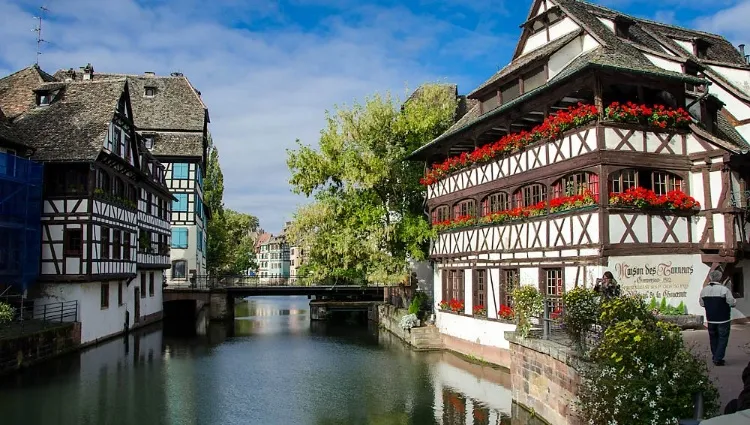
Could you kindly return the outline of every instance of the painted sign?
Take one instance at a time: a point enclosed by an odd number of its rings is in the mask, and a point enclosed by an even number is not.
[[[691,279],[695,271],[692,256],[633,256],[629,257],[611,258],[609,268],[620,286],[623,293],[634,293],[647,298],[686,298]]]

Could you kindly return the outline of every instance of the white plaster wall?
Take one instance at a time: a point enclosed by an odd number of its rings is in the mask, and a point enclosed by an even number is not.
[[[504,331],[515,331],[515,325],[506,323],[480,319],[476,319],[471,316],[453,314],[437,311],[436,314],[436,325],[440,333],[482,345],[506,349],[509,349],[509,343],[504,336]]]
[[[736,297],[737,303],[734,309],[732,309],[732,319],[741,319],[750,317],[750,260],[742,260],[737,263],[736,268],[742,268],[744,280],[744,293],[742,297]],[[734,288],[732,292],[736,292]]]
[[[673,264],[689,264],[693,266],[693,272],[690,276],[685,297],[666,297],[668,302],[672,305],[677,306],[680,302],[684,302],[689,314],[705,315],[704,309],[699,305],[699,295],[709,271],[710,267],[702,263],[700,254],[693,255],[656,255],[644,257],[638,256],[610,257],[608,264],[604,271],[610,271],[621,284],[625,282],[619,276],[616,264],[623,263],[633,266],[643,264],[647,264],[653,266],[663,263],[673,262]],[[648,283],[638,283],[635,288],[635,292],[645,297],[648,302],[654,296],[659,302],[664,292],[658,286]],[[655,288],[645,289],[650,286],[656,286]],[[628,292],[626,288],[623,288],[624,292]]]
[[[524,286],[526,285],[533,286],[537,288],[539,287],[539,267],[525,267],[519,269],[519,281],[520,285]]]
[[[690,195],[698,202],[699,202],[702,208],[706,208],[706,201],[704,187],[703,177],[701,172],[690,172]]]
[[[474,279],[473,273],[471,269],[464,269],[464,288],[465,294],[464,293],[465,314],[473,314],[473,277]]]
[[[567,44],[550,56],[548,63],[549,77],[551,79],[561,71],[576,57],[583,51],[584,45],[583,37],[578,37]]]
[[[750,124],[746,124],[746,125],[735,127],[735,128],[745,140],[746,141],[750,142]]]
[[[615,31],[615,24],[613,20],[601,17],[598,17],[599,21],[600,21],[609,29],[614,33]]]
[[[646,58],[650,61],[656,66],[660,67],[660,68],[676,72],[682,73],[682,65],[678,62],[667,60],[657,56],[648,54],[645,54]]]
[[[554,24],[549,28],[550,36],[550,40],[553,40],[577,30],[581,28],[572,20],[566,16],[566,17]]]
[[[173,262],[179,260],[183,260],[187,261],[186,274],[186,279],[172,279],[171,274],[171,268],[165,271],[167,275],[168,283],[177,285],[182,284],[186,284],[189,280],[191,269],[198,269],[197,264],[198,253],[197,250],[197,226],[193,225],[186,226],[174,226],[172,227],[188,228],[188,247],[185,249],[175,248],[171,248],[170,253],[170,261]],[[198,271],[195,272],[199,274]]]
[[[739,120],[750,119],[750,107],[742,101],[731,94],[719,85],[716,81],[712,81],[713,84],[709,87],[709,92],[717,96],[721,101],[725,103],[725,107],[733,116]]]
[[[586,33],[584,34],[583,45],[583,51],[586,52],[600,46],[600,45],[590,34]]]
[[[78,301],[78,319],[81,323],[81,342],[85,344],[124,330],[125,314],[128,305],[128,301],[132,300],[132,284],[127,288],[123,284],[123,306],[118,306],[117,293],[118,287],[117,282],[109,282],[109,307],[101,310],[101,282],[90,282],[79,284],[43,284],[42,291],[45,295],[35,300],[35,306],[62,301]],[[132,326],[132,311],[130,323]]]
[[[750,93],[750,70],[717,66],[711,66],[709,67],[722,76],[739,89]]]
[[[140,285],[141,274],[146,275],[146,296],[140,300],[140,313],[141,317],[162,311],[163,301],[162,280],[163,272],[160,270],[148,270],[146,271],[140,271],[131,285],[131,288],[135,284]],[[154,274],[154,295],[151,296],[148,285],[149,283],[149,274],[153,272]],[[135,295],[132,293],[131,297]]]
[[[672,39],[672,41],[679,45],[689,52],[690,53],[694,52],[693,51],[693,44],[690,42],[676,39]]]

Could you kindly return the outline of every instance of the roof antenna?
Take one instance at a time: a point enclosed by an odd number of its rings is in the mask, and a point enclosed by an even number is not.
[[[32,30],[37,33],[37,40],[36,61],[37,68],[39,64],[39,57],[42,53],[41,52],[41,44],[48,41],[42,39],[42,22],[44,13],[50,11],[44,6],[40,6],[41,13],[33,19],[38,19],[38,25]]]

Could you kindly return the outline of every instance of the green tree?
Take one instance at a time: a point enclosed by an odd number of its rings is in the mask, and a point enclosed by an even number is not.
[[[298,149],[289,151],[287,162],[292,174],[290,182],[294,191],[314,198],[314,202],[298,210],[288,234],[295,244],[308,247],[308,257],[304,271],[318,279],[341,279],[366,283],[394,283],[403,281],[407,274],[407,258],[423,259],[432,232],[424,214],[424,188],[418,183],[423,171],[421,164],[404,161],[405,156],[442,133],[454,122],[457,105],[454,86],[427,84],[419,88],[403,105],[389,94],[367,98],[363,104],[356,103],[350,108],[336,108],[334,112],[326,114],[327,126],[322,130],[318,147],[305,146],[298,141]]]
[[[251,268],[255,268],[254,242],[250,233],[258,229],[259,224],[258,217],[224,208],[223,199],[224,188],[223,175],[219,161],[219,155],[217,147],[213,143],[209,134],[209,155],[204,186],[204,203],[212,211],[212,219],[208,221],[206,229],[207,235],[207,267],[210,274],[241,274]]]

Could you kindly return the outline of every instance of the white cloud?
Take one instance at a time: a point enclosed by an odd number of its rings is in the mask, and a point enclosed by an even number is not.
[[[712,14],[696,19],[695,23],[697,27],[705,31],[723,35],[735,44],[750,44],[750,27],[747,22],[750,17],[750,0],[741,0],[727,8],[719,10]]]
[[[96,71],[135,73],[151,71],[164,75],[174,71],[183,72],[202,93],[211,115],[210,129],[219,151],[225,179],[225,202],[228,207],[257,215],[266,230],[279,231],[284,219],[290,219],[297,204],[305,200],[290,193],[285,149],[292,147],[296,138],[315,145],[323,124],[325,110],[375,92],[390,89],[402,94],[405,81],[412,87],[424,81],[438,78],[418,56],[428,50],[434,56],[478,55],[477,46],[493,47],[508,42],[501,36],[460,27],[432,16],[419,16],[402,7],[384,8],[362,6],[338,17],[334,15],[320,20],[313,31],[306,31],[283,12],[278,2],[233,0],[220,2],[151,0],[146,2],[130,0],[48,0],[49,13],[44,23],[44,38],[51,43],[45,47],[40,63],[47,72],[93,63]],[[33,63],[35,48],[32,17],[38,10],[38,0],[21,0],[21,4],[0,0],[0,14],[4,23],[0,28],[0,74],[4,75]],[[440,40],[450,34],[451,45],[442,45]],[[463,52],[462,43],[471,48]]]

